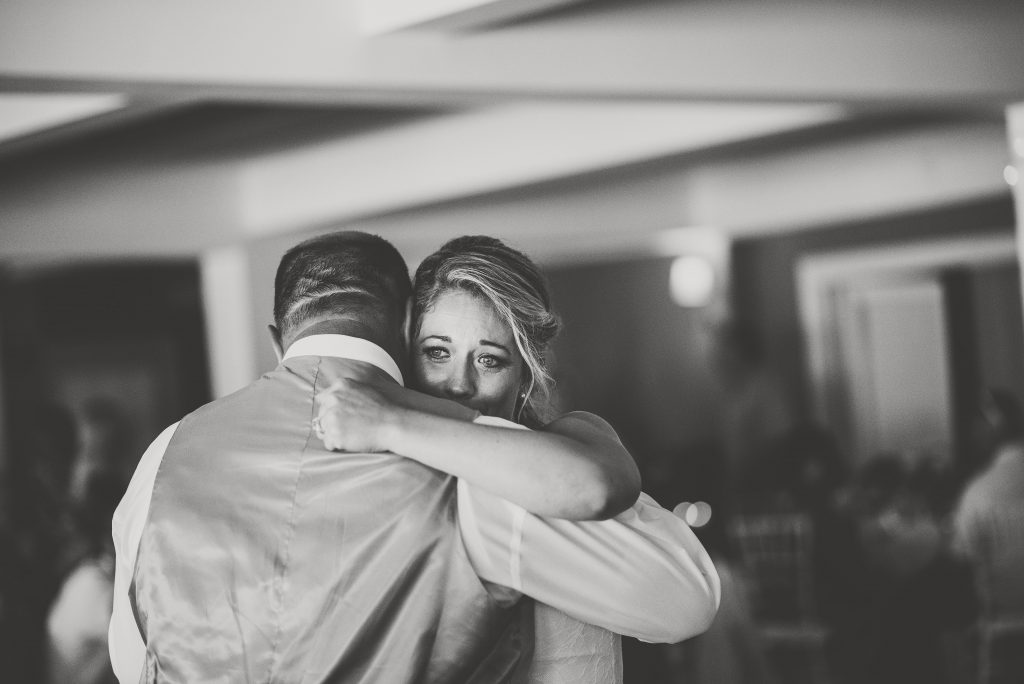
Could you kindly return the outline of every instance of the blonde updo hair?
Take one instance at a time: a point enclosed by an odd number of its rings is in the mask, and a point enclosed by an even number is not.
[[[552,413],[551,396],[554,381],[549,371],[547,358],[550,345],[560,328],[560,320],[552,311],[547,284],[539,269],[526,255],[489,236],[463,236],[449,241],[423,261],[417,269],[414,280],[413,318],[418,336],[423,314],[433,306],[441,295],[448,291],[459,290],[471,293],[489,302],[499,316],[509,326],[528,375],[519,391],[514,412],[514,420],[532,428],[546,423]]]

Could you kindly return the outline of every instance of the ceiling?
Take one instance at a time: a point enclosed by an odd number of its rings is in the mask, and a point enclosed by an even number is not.
[[[241,242],[287,237],[329,226],[353,225],[392,235],[404,244],[434,244],[449,231],[470,229],[521,238],[543,258],[571,259],[588,241],[613,254],[664,230],[708,224],[734,234],[756,234],[1005,193],[1002,171],[1009,157],[1002,111],[1024,95],[1024,3],[852,0],[323,0],[148,3],[126,0],[59,3],[7,0],[0,5],[0,259],[33,261],[133,255],[186,255]]]

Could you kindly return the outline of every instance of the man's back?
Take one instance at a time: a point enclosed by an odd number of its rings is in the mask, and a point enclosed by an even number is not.
[[[147,681],[356,682],[469,682],[510,618],[487,594],[466,557],[456,526],[454,479],[389,454],[340,454],[326,451],[310,429],[316,382],[323,364],[348,366],[350,376],[365,380],[378,372],[369,366],[329,357],[293,357],[248,388],[203,408],[183,420],[170,442],[157,475],[134,576],[136,613],[147,644]]]

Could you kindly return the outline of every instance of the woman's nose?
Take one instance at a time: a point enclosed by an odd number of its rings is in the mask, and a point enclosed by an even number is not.
[[[446,387],[446,391],[449,396],[456,399],[470,397],[475,393],[475,386],[470,371],[463,366],[454,369],[448,380]]]

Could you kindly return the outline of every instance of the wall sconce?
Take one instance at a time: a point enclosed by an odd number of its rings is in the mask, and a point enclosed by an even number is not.
[[[681,307],[694,308],[707,306],[711,301],[716,287],[716,275],[714,266],[706,257],[695,255],[678,256],[671,265],[669,283],[670,291],[673,301]]]

